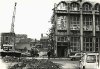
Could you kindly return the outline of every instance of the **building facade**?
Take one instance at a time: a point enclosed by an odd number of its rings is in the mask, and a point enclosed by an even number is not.
[[[16,37],[15,42],[17,43],[22,39],[26,39],[27,37],[27,35],[25,34],[16,34]]]
[[[67,55],[71,53],[84,52],[97,52],[99,51],[100,39],[100,13],[99,6],[100,4],[98,3],[88,1],[76,0],[78,1],[74,0],[76,1],[72,0],[74,1],[62,1],[57,4],[54,5],[53,11],[53,15],[51,19],[51,22],[53,26],[52,27],[52,31],[53,35],[52,35],[54,43],[54,51],[56,52],[54,52],[56,56],[61,57],[65,57],[69,56]]]
[[[48,39],[49,41],[49,37],[47,36],[43,36],[43,34],[41,34],[40,43],[42,45],[41,48],[48,48],[49,43]]]
[[[25,51],[29,52],[30,51],[32,47],[31,48],[31,43],[32,39],[30,38],[26,38],[24,39],[20,39],[20,41],[16,43],[15,48],[16,50],[22,52],[27,52]]]
[[[15,33],[7,32],[9,33],[5,32],[7,33],[1,33],[1,49],[3,49],[5,51],[15,51]]]
[[[27,37],[27,35],[25,34],[16,34],[15,43],[15,48],[16,50],[21,52],[30,51],[31,49],[31,43],[32,39]]]

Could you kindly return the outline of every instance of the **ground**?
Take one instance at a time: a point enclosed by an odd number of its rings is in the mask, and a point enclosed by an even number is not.
[[[35,59],[46,59],[58,64],[59,65],[60,65],[62,69],[78,69],[79,67],[79,61],[71,61],[70,58],[52,58],[48,59],[46,53],[47,52],[40,52],[39,54],[40,56],[39,57],[35,57]],[[12,64],[12,66],[16,63],[7,63],[7,62],[3,65],[5,65],[5,67],[11,66]],[[32,59],[32,57],[26,57],[26,59]],[[46,56],[41,56],[44,55]]]
[[[51,61],[55,63],[56,63],[61,66],[62,69],[78,69],[79,65],[79,61],[70,61],[70,58],[53,58],[49,59]],[[6,65],[9,65],[7,66],[12,65],[15,63],[6,63]],[[47,59],[49,58],[41,58],[37,57],[39,58],[34,58],[37,59]],[[27,57],[27,59],[32,59],[28,57]]]

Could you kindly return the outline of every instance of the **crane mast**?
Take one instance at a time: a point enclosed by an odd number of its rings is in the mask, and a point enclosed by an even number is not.
[[[5,56],[9,56],[20,57],[21,55],[21,53],[15,50],[15,36],[16,34],[14,32],[14,24],[15,20],[16,8],[17,3],[15,2],[14,10],[13,13],[11,27],[11,31],[10,32],[2,33],[1,34],[1,45],[0,56],[5,57]]]
[[[15,4],[13,14],[12,19],[11,30],[11,31],[9,32],[14,33],[14,24],[15,20],[16,8],[17,3],[15,1]]]

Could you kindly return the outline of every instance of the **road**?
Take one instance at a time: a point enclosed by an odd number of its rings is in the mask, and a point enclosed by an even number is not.
[[[79,61],[71,61],[70,58],[50,58],[49,60],[60,65],[62,68],[63,69],[78,69],[79,67]],[[49,59],[46,57],[37,57],[39,58],[34,58],[37,59]],[[31,58],[27,57],[29,58],[27,59],[33,59]]]
[[[78,69],[79,67],[79,61],[72,61],[64,59],[55,60],[51,59],[51,61],[60,65],[61,65],[62,69]]]
[[[61,65],[62,69],[78,69],[79,67],[79,61],[71,61],[68,59],[56,58],[58,59],[50,59],[50,61],[51,61],[60,65]],[[43,52],[42,52],[38,54],[40,55],[47,54]],[[42,56],[43,59],[46,59],[48,57],[46,56]]]
[[[57,58],[53,59],[55,58],[50,58],[49,60],[53,62],[58,64],[58,66],[59,64],[62,69],[78,69],[79,65],[79,61],[70,61],[70,59],[68,58]],[[14,63],[7,63],[6,62],[7,66],[12,65],[12,67]],[[34,58],[37,59],[47,59],[49,58]],[[31,57],[27,57],[27,59],[33,59]]]

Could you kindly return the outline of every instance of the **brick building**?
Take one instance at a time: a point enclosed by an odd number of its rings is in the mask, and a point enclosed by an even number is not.
[[[27,35],[25,34],[16,34],[15,43],[15,49],[22,52],[25,52],[25,50],[30,51],[31,49],[31,43],[32,39],[31,38],[27,38]]]
[[[14,42],[18,43],[21,39],[26,39],[27,37],[27,35],[25,34],[16,34],[16,40],[15,38],[16,41]]]
[[[15,33],[7,32],[5,33],[1,33],[1,49],[3,49],[5,51],[15,51]]]
[[[61,57],[67,57],[67,56],[71,51],[71,53],[82,52],[98,52],[99,47],[100,43],[100,15],[99,6],[100,4],[98,3],[93,2],[89,1],[75,0],[71,0],[73,1],[62,1],[57,4],[54,5],[53,11],[53,15],[51,21],[53,25],[52,30],[53,35],[52,35],[54,43],[54,49],[56,56]]]
[[[48,42],[49,38],[48,36],[43,36],[45,35],[41,34],[40,43],[42,46],[41,48],[48,48],[49,40]]]

